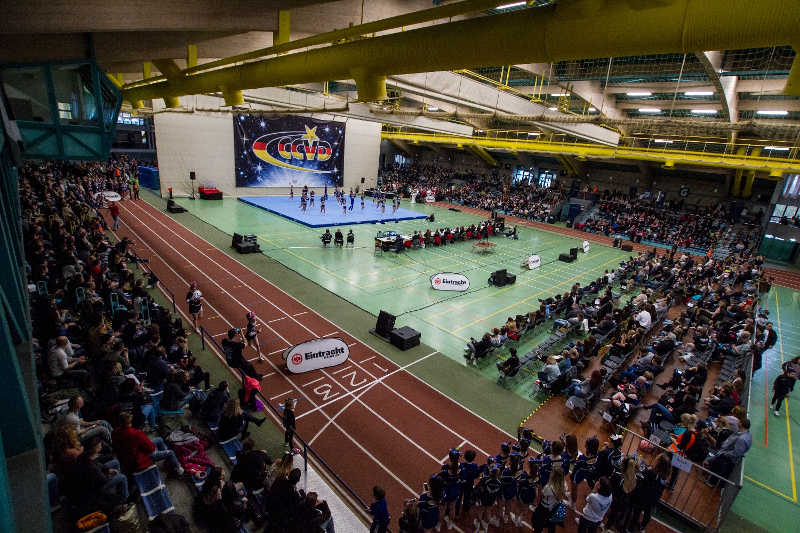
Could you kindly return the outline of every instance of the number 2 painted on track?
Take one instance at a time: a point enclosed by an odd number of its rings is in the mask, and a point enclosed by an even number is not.
[[[354,370],[350,372],[341,375],[342,378],[350,377],[350,386],[355,387],[365,384],[369,380],[366,378],[362,378],[360,381],[356,382],[356,371]]]
[[[339,395],[339,392],[331,393],[332,387],[331,383],[322,383],[313,389],[313,392],[318,395],[321,396],[323,401],[327,401],[329,398],[333,398]]]

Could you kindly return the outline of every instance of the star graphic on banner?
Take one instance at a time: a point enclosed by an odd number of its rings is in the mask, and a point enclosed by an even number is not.
[[[317,126],[310,128],[308,126],[304,126],[305,128],[306,134],[302,137],[306,139],[307,139],[308,143],[312,144],[319,139],[316,133]]]

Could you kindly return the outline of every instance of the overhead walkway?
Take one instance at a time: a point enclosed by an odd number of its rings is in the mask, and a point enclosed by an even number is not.
[[[610,146],[554,140],[538,139],[534,140],[508,137],[480,136],[466,137],[451,135],[399,131],[386,128],[382,133],[382,139],[403,141],[411,143],[442,144],[460,148],[469,147],[478,147],[491,151],[526,152],[565,156],[575,156],[581,159],[622,159],[657,162],[669,168],[678,165],[687,165],[750,170],[770,173],[770,177],[776,180],[784,173],[800,173],[800,159],[794,158],[790,159],[765,155],[768,151],[764,151],[759,155],[747,155],[736,145],[720,143],[687,143],[659,144],[653,140],[649,142],[640,142],[632,146]],[[683,146],[687,149],[675,149],[670,147]],[[719,152],[711,151],[711,148],[725,150]]]

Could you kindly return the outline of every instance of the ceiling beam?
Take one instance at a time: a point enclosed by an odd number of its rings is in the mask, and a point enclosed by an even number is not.
[[[731,122],[736,122],[738,118],[738,96],[736,92],[738,76],[729,76],[721,77],[720,74],[724,58],[724,53],[719,51],[703,51],[695,54],[715,88],[715,92],[721,103],[720,114],[721,118],[726,118]]]

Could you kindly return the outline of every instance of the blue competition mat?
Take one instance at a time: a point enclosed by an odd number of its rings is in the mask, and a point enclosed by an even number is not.
[[[340,206],[330,194],[326,203],[326,213],[320,213],[319,197],[316,198],[314,206],[309,206],[305,212],[301,212],[299,194],[293,200],[285,196],[267,196],[237,197],[240,201],[276,214],[310,227],[323,227],[384,222],[393,222],[397,220],[424,219],[426,214],[406,209],[400,208],[392,215],[391,200],[384,213],[377,209],[371,198],[367,198],[364,209],[360,205],[360,198],[356,198],[353,210],[344,214]]]

